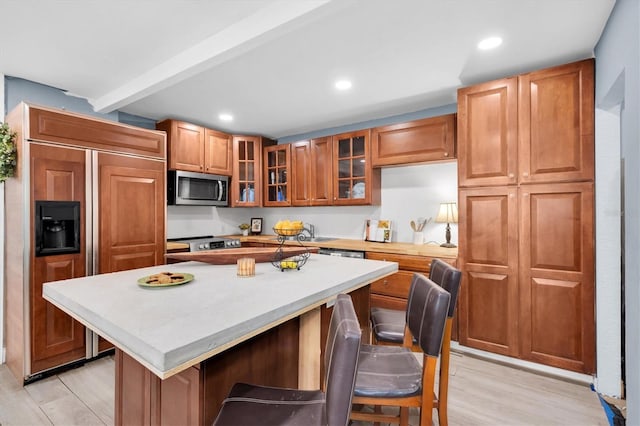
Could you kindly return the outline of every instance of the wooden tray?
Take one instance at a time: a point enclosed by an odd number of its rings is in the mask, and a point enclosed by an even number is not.
[[[279,255],[280,259],[302,254],[309,252],[313,253],[317,253],[318,247],[281,247],[279,248],[275,247],[263,248],[250,247],[244,248],[235,248],[212,250],[207,250],[184,253],[173,253],[165,254],[166,258],[188,261],[198,261],[213,264],[235,264],[239,258],[247,257],[255,259],[256,263],[270,262],[279,259],[275,259],[276,251],[280,251]]]

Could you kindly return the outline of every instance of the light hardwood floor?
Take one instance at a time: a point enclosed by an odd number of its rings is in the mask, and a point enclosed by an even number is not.
[[[588,387],[481,360],[473,357],[454,353],[451,359],[451,372],[449,398],[449,422],[451,426],[468,425],[609,425],[596,393],[591,391]],[[0,365],[0,422],[1,426],[18,425],[113,425],[114,357],[107,357],[90,363],[82,367],[21,387],[13,377],[5,365]],[[417,424],[417,412],[412,412],[411,424]]]

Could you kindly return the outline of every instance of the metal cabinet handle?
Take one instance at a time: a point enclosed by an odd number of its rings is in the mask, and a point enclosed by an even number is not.
[[[446,151],[444,154],[445,157],[448,157],[449,155],[448,151],[447,153]]]

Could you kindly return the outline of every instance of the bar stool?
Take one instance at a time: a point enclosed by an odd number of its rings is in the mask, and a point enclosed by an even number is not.
[[[408,426],[409,407],[420,407],[420,425],[432,425],[433,398],[436,364],[440,352],[451,295],[444,289],[423,275],[415,273],[413,277],[408,300],[404,342],[403,346],[362,345],[360,353],[353,400],[354,404],[381,406],[399,406],[400,411],[398,416],[384,414],[378,411],[371,413],[353,410],[350,419],[376,422],[397,423]],[[422,367],[411,350],[411,338],[415,338],[423,353],[423,362]]]
[[[348,425],[361,337],[361,330],[350,295],[338,295],[331,318],[326,346],[324,365],[327,373],[324,385],[325,393],[321,390],[302,390],[261,386],[241,383],[235,383],[224,402],[213,425],[332,425]]]
[[[451,336],[451,332],[461,279],[461,271],[439,259],[434,259],[431,264],[429,276],[431,280],[452,294],[447,317],[440,358],[438,394],[434,396],[434,405],[438,410],[439,422],[441,426],[448,426],[447,410]],[[375,343],[403,345],[406,312],[398,310],[373,307],[371,311],[371,318],[373,335]],[[421,351],[414,339],[412,347],[414,351]]]

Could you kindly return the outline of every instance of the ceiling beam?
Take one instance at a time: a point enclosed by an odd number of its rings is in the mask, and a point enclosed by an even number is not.
[[[107,113],[120,108],[182,81],[212,67],[223,63],[287,32],[297,27],[300,18],[329,4],[331,0],[286,1],[280,0],[273,2],[234,24],[152,68],[123,85],[95,99],[89,100],[96,112]]]

